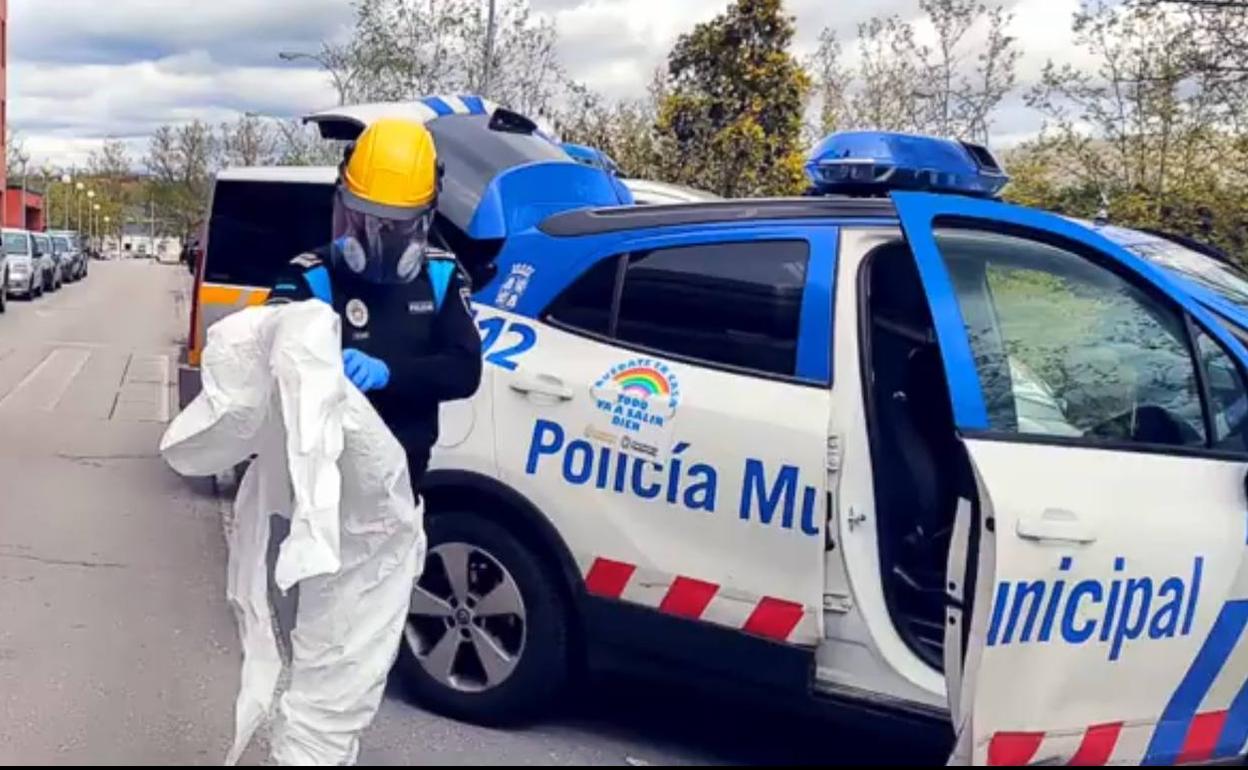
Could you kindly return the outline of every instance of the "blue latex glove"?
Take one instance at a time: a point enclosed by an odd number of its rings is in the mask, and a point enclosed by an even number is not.
[[[390,378],[390,369],[382,360],[368,355],[357,349],[348,348],[343,351],[344,370],[347,377],[359,390],[366,393],[370,391],[386,388]]]

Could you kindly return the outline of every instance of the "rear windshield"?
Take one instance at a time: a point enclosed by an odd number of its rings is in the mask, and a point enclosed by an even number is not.
[[[28,236],[22,233],[3,233],[3,245],[4,253],[8,254],[25,255],[29,253],[29,247]]]
[[[271,286],[279,269],[296,256],[326,244],[331,236],[333,186],[324,184],[222,181],[215,186],[208,236],[204,280],[210,282],[266,287]]]

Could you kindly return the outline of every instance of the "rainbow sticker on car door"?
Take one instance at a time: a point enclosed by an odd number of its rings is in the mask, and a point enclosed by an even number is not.
[[[651,460],[664,461],[670,453],[673,442],[673,426],[682,397],[680,380],[673,368],[661,360],[638,356],[613,365],[590,387],[596,417],[585,433],[595,440],[612,446],[626,454]]]

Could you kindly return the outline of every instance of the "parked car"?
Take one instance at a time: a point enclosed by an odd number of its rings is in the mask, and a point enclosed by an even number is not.
[[[810,168],[827,196],[630,207],[606,171],[546,156],[536,128],[473,97],[435,97],[409,104],[338,108],[310,117],[327,137],[350,140],[377,117],[410,116],[428,122],[446,166],[446,188],[437,233],[477,276],[473,301],[486,364],[481,389],[470,399],[443,406],[440,438],[423,485],[430,555],[413,594],[399,662],[402,678],[425,706],[459,718],[492,724],[530,717],[581,670],[641,663],[676,677],[699,675],[796,704],[831,703],[871,716],[899,715],[960,731],[958,762],[981,764],[1167,764],[1239,757],[1248,741],[1248,599],[1244,481],[1248,468],[1248,349],[1185,285],[1088,227],[1048,213],[991,200],[1007,178],[985,147],[878,133],[830,139]],[[261,301],[291,246],[320,243],[332,197],[333,169],[246,171],[236,194],[215,202],[193,313],[223,314]],[[296,239],[286,225],[299,194],[314,202]],[[206,316],[194,315],[190,345],[196,355]],[[254,248],[257,232],[281,249]]]
[[[41,257],[36,254],[34,240],[31,234],[24,230],[5,227],[2,231],[3,252],[7,260],[6,294],[34,300],[42,295],[45,287],[44,278],[45,272],[42,265]]]
[[[7,307],[9,294],[10,272],[12,260],[1,242],[0,244],[0,313],[7,313]]]
[[[43,274],[44,286],[48,292],[58,291],[63,283],[60,260],[53,247],[50,237],[45,233],[30,233],[34,244],[35,253],[39,260]]]
[[[70,250],[69,244],[64,240],[54,235],[48,234],[47,238],[56,264],[59,278],[61,284],[72,283],[74,279],[74,256]]]
[[[63,277],[66,282],[72,282],[80,280],[86,276],[88,272],[89,259],[80,236],[75,231],[59,230],[48,232],[53,241],[68,257],[65,261],[66,265],[63,269]]]
[[[621,182],[630,190],[637,205],[654,205],[708,202],[723,200],[722,197],[709,192],[686,186],[649,180],[622,178]]]

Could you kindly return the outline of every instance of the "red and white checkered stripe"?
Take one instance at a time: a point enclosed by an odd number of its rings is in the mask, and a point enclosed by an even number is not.
[[[1034,764],[1066,764],[1074,766],[1102,766],[1114,762],[1124,730],[1122,722],[1096,726],[1077,731],[1038,733],[998,733],[992,736],[988,751],[988,765],[993,766],[1016,766]],[[1147,741],[1149,729],[1140,730],[1143,742]]]
[[[813,609],[800,603],[774,597],[752,595],[718,584],[687,576],[667,574],[639,567],[633,564],[599,557],[578,559],[588,592],[592,595],[650,607],[666,614],[741,630],[752,635],[797,645],[814,645],[818,642],[817,624]]]
[[[988,765],[993,766],[1015,766],[1033,764],[1064,764],[1073,766],[1137,765],[1143,760],[1155,725],[1151,723],[1128,724],[1111,723],[1074,731],[1038,733],[998,733],[992,736],[988,750]],[[1197,715],[1193,722],[1185,753],[1179,757],[1179,764],[1195,762],[1207,757],[1217,739],[1225,719],[1225,712],[1212,712]]]

